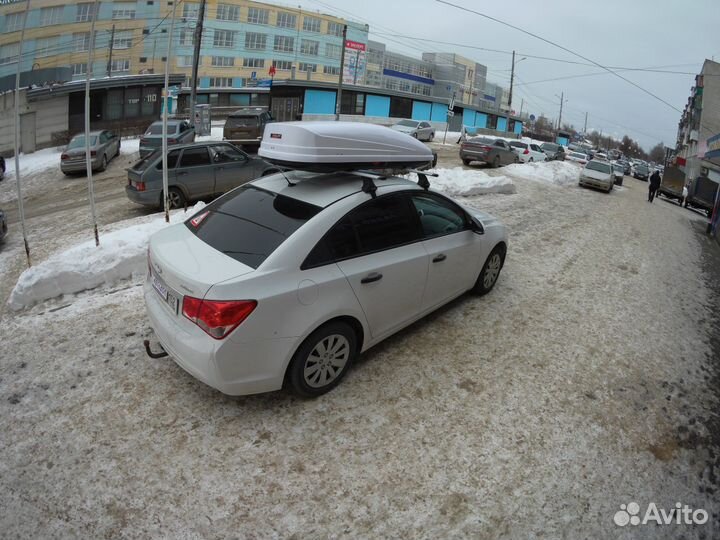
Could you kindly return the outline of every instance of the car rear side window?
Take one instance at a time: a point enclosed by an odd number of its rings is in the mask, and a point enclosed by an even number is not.
[[[394,195],[374,199],[352,211],[335,224],[332,228],[311,252],[301,267],[306,268],[318,266],[334,261],[359,256],[400,246],[420,239],[417,221],[412,214],[406,196]]]
[[[167,159],[168,169],[172,169],[176,167],[178,157],[179,157],[180,150],[176,150],[168,153]],[[147,158],[151,162],[158,157],[156,156],[161,153],[161,150],[157,150]],[[157,170],[162,170],[162,159],[160,159],[157,164],[156,167]]]
[[[183,152],[180,163],[180,167],[189,167],[194,166],[209,165],[210,163],[207,147],[201,147],[197,148],[186,148]]]
[[[260,189],[254,186],[246,185],[218,199],[203,209],[195,216],[197,225],[193,225],[192,219],[185,222],[188,229],[207,244],[234,259],[253,268],[257,267],[294,232],[321,210],[318,206]]]

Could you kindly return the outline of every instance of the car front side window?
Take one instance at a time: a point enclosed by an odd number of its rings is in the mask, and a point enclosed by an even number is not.
[[[411,200],[420,220],[423,236],[427,238],[455,233],[467,229],[468,225],[467,219],[465,213],[453,203],[431,193],[422,193],[420,194],[411,196]]]
[[[211,163],[208,155],[208,151],[206,147],[200,147],[198,148],[186,148],[183,153],[180,163],[180,167],[189,167],[207,165]]]
[[[214,153],[214,161],[217,163],[225,163],[242,162],[247,161],[247,157],[240,151],[228,145],[216,145],[211,148]]]

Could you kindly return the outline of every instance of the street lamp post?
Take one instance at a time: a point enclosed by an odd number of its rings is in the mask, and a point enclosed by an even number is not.
[[[520,62],[528,58],[524,57],[516,61],[515,58],[515,52],[513,49],[512,55],[511,76],[509,94],[509,108],[512,112],[512,103],[513,91],[514,79],[515,65]]]

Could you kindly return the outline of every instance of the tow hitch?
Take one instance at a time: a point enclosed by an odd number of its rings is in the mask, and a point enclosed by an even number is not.
[[[162,358],[168,356],[168,353],[163,349],[161,345],[159,345],[159,346],[162,351],[162,352],[157,353],[153,353],[150,348],[150,344],[149,340],[144,340],[143,342],[146,352],[148,356],[155,359],[160,358]]]

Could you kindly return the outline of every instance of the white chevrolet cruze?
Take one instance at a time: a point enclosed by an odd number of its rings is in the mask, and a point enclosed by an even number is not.
[[[151,237],[148,252],[148,274],[144,294],[151,325],[163,349],[188,373],[225,394],[238,395],[278,390],[286,385],[305,397],[323,394],[338,384],[358,354],[469,290],[483,295],[493,288],[503,265],[507,248],[506,226],[487,214],[468,209],[408,179],[391,176],[368,180],[369,175],[352,171],[327,173],[292,171],[258,179],[224,195],[181,224],[168,227]]]

